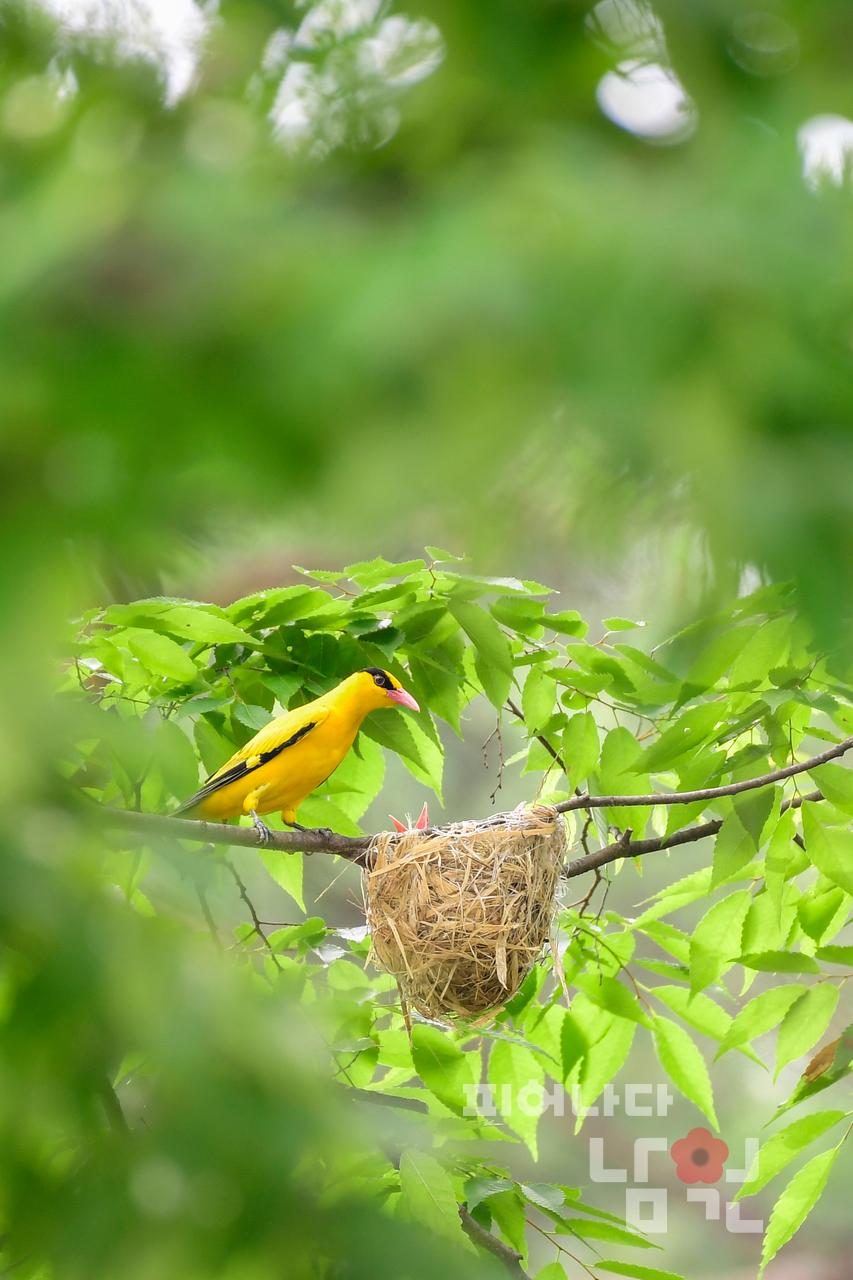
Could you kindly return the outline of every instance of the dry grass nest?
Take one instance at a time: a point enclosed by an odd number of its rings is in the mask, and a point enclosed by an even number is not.
[[[468,821],[426,831],[384,832],[373,838],[371,867],[365,874],[366,907],[375,957],[398,980],[405,999],[427,1017],[479,1015],[505,1004],[517,992],[549,937],[558,882],[567,844],[563,817],[547,806],[527,806],[480,821]]]

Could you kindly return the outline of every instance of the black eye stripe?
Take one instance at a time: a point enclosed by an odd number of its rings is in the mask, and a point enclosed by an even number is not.
[[[375,684],[379,687],[389,690],[393,690],[395,686],[389,676],[381,669],[372,667],[363,669],[363,673],[371,675]]]

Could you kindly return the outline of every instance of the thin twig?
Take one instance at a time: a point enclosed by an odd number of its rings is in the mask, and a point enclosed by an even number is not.
[[[236,883],[240,897],[249,911],[252,920],[254,933],[260,938],[271,956],[276,967],[280,970],[282,966],[274,949],[263,930],[259,916],[255,907],[248,894],[245,884],[233,864],[225,858],[224,864]]]
[[[768,786],[820,766],[843,755],[853,747],[853,735],[809,760],[782,768],[767,774],[718,787],[690,791],[627,796],[597,796],[583,795],[574,797],[555,806],[559,812],[606,807],[648,806],[682,804],[710,800]]]

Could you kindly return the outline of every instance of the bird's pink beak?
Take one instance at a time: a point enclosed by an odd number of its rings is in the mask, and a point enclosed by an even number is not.
[[[387,696],[395,702],[416,712],[420,710],[419,704],[408,692],[401,688],[389,690]]]

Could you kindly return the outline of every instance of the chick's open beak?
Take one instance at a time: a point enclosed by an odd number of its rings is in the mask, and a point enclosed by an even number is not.
[[[404,689],[393,689],[388,691],[388,697],[395,702],[414,711],[419,711],[420,707],[416,700]]]

